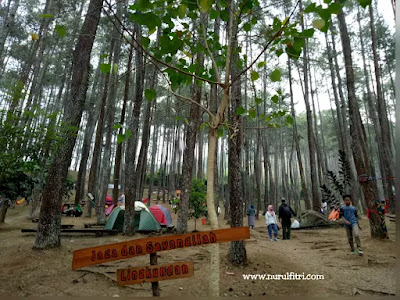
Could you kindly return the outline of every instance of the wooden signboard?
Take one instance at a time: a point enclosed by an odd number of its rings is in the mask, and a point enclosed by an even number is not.
[[[193,276],[194,272],[194,263],[191,261],[160,265],[148,266],[136,267],[125,269],[117,269],[117,281],[118,285],[124,285],[139,284],[143,282],[158,282],[158,281],[174,279],[189,277]]]
[[[76,269],[87,266],[140,256],[158,252],[194,246],[249,239],[250,235],[249,227],[235,227],[237,228],[220,229],[212,231],[208,231],[178,235],[173,235],[140,239],[133,240],[112,244],[82,249],[74,251],[73,258],[72,269]]]

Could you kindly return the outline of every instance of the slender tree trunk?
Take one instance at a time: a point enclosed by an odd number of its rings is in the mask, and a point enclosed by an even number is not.
[[[115,71],[114,66],[119,67],[122,38],[120,31],[120,26],[118,22],[114,22],[117,24],[113,29],[112,38],[114,40],[113,57],[113,69],[111,79],[112,84],[110,86],[107,103],[105,144],[103,156],[103,166],[100,178],[100,185],[96,189],[101,192],[96,209],[97,219],[97,224],[105,224],[106,221],[105,216],[105,198],[106,198],[111,175],[111,169],[112,135],[115,117],[116,103],[116,97],[119,80],[118,79],[118,69]],[[122,2],[117,2],[117,10],[116,17],[121,20],[122,16]]]
[[[355,93],[353,66],[350,40],[349,37],[344,14],[342,10],[338,15],[340,34],[342,42],[343,53],[345,61],[349,104],[350,129],[352,140],[352,145],[353,155],[357,170],[358,175],[365,174],[369,175],[371,172],[370,162],[366,150],[366,141],[364,128],[362,124],[358,104]],[[376,200],[378,196],[376,181],[368,181],[361,184],[367,204],[368,208],[372,210],[376,210]],[[370,218],[371,236],[377,238],[382,238],[385,236],[383,230],[381,219],[378,214],[371,213]]]
[[[129,96],[130,86],[130,76],[132,64],[133,51],[133,47],[131,44],[130,48],[128,60],[126,77],[125,84],[123,100],[123,104],[121,112],[121,116],[119,124],[120,124],[119,134],[123,134],[123,126],[125,122],[126,108]],[[114,177],[113,202],[115,206],[118,202],[119,190],[121,169],[122,153],[122,149],[123,143],[118,143],[116,151],[114,171]]]
[[[96,71],[95,77],[91,94],[91,100],[87,109],[88,117],[81,156],[81,160],[77,180],[76,187],[75,206],[83,199],[86,177],[87,168],[87,164],[90,152],[90,148],[92,143],[92,139],[96,123],[98,117],[100,112],[99,108],[100,104],[96,96],[96,90],[98,87],[98,81],[100,77],[100,68],[98,67]]]
[[[154,127],[154,132],[152,142],[151,164],[150,171],[150,182],[148,192],[148,204],[150,207],[150,204],[152,193],[154,181],[155,162],[157,147],[157,141],[159,133],[159,128],[161,127],[156,125],[158,124],[154,124],[153,129]],[[156,102],[155,105],[156,107]]]
[[[304,82],[304,95],[306,108],[307,122],[308,141],[310,162],[311,173],[311,177],[312,197],[313,210],[319,211],[320,203],[318,189],[318,182],[316,169],[315,154],[315,139],[313,134],[312,117],[311,110],[309,102],[308,79],[308,73],[307,50],[307,40],[303,49],[303,60]],[[302,5],[302,1],[298,1],[301,13],[303,10]],[[304,21],[301,17],[301,25],[303,31],[304,29]]]
[[[132,135],[128,140],[125,158],[125,178],[126,184],[125,189],[125,214],[123,230],[126,235],[135,235],[134,222],[135,211],[134,206],[136,191],[137,177],[135,165],[138,136],[140,110],[142,104],[144,88],[144,79],[145,73],[143,53],[140,47],[136,47],[136,76],[135,97],[130,128]],[[139,25],[135,23],[134,28],[136,40],[140,45],[141,42],[141,35],[142,31]]]
[[[10,6],[11,0],[9,0],[8,5],[8,11],[3,22],[2,30],[0,32],[0,70],[3,70],[5,53],[4,49],[6,40],[10,32],[12,26],[14,26],[14,19],[17,11],[19,7],[19,4],[20,0],[15,0],[13,1],[13,5],[10,9]],[[0,74],[0,81],[4,72],[2,71]]]
[[[377,91],[377,112],[379,121],[379,125],[381,130],[382,144],[379,145],[382,152],[382,159],[383,163],[382,170],[383,176],[386,180],[383,180],[383,184],[385,192],[389,199],[389,208],[392,214],[395,212],[395,200],[393,191],[394,189],[394,185],[392,179],[394,173],[392,169],[393,161],[391,148],[392,140],[390,132],[389,123],[385,101],[382,95],[382,89],[380,79],[381,78],[379,64],[378,65],[379,58],[377,53],[377,49],[375,37],[374,20],[373,8],[371,4],[369,6],[370,24],[372,47],[374,65],[375,73],[375,79]]]
[[[88,192],[95,196],[95,202],[98,207],[98,201],[101,199],[97,199],[96,194],[96,182],[100,174],[99,170],[100,168],[100,162],[102,149],[104,124],[105,113],[105,109],[107,100],[108,89],[110,78],[110,73],[106,73],[104,81],[104,86],[101,105],[100,109],[100,113],[97,125],[94,148],[92,156],[92,161],[89,175],[88,186]],[[88,201],[87,205],[87,209],[85,217],[91,217],[92,211],[92,201]],[[112,39],[111,43],[111,47],[108,64],[112,64],[112,55],[114,46],[114,42]]]
[[[241,164],[242,134],[242,120],[241,116],[235,113],[241,104],[241,79],[239,78],[231,88],[232,95],[231,98],[231,110],[228,109],[229,116],[233,127],[233,136],[228,140],[229,152],[228,177],[230,217],[231,227],[239,227],[243,226],[243,208],[241,168]],[[235,241],[230,243],[229,256],[228,254],[229,261],[235,264],[243,265],[247,264],[247,255],[245,246],[243,241]],[[237,34],[238,26],[237,22],[233,19],[233,12],[231,11],[228,29],[230,36],[227,37],[231,39],[231,49],[237,49],[238,45]],[[231,75],[228,68],[226,76],[230,75],[233,80],[240,72],[236,63],[239,58],[239,53],[235,51],[232,55],[232,59],[230,65],[232,71]],[[224,100],[229,101],[229,90],[225,88],[221,105]],[[209,202],[209,196],[212,200],[211,190],[207,190],[207,202]],[[210,132],[210,148],[213,147],[211,141],[213,136],[212,132]],[[231,2],[231,9],[237,9]],[[207,172],[212,165],[209,161]],[[218,112],[221,113],[221,106]],[[210,161],[210,153],[209,158]]]
[[[191,186],[193,175],[194,155],[197,132],[199,131],[200,123],[200,107],[193,103],[191,105],[189,123],[186,127],[186,146],[183,154],[182,173],[182,183],[181,194],[179,204],[177,227],[177,232],[182,233],[187,232],[187,227],[189,203],[189,198],[191,190]],[[193,100],[201,104],[201,85],[198,85],[195,80],[192,87]],[[204,62],[204,53],[200,52],[197,57],[198,65],[202,66]],[[208,181],[207,186],[210,184]]]
[[[337,87],[335,79],[335,69],[334,71],[332,52],[330,45],[329,45],[327,33],[325,33],[325,38],[329,63],[332,87],[336,109],[337,118],[338,122],[339,144],[339,149],[343,151],[345,150],[345,137],[343,119],[341,107],[339,102],[339,98],[337,90]]]
[[[79,125],[82,115],[88,85],[90,61],[90,56],[100,17],[103,0],[91,0],[89,4],[88,10],[73,56],[73,81],[69,103],[65,110],[64,121],[71,129],[65,131],[62,141],[57,152],[55,152],[54,158],[49,170],[47,184],[44,191],[34,249],[39,249],[53,248],[60,246],[61,210],[62,193],[67,175],[76,138],[79,129]]]

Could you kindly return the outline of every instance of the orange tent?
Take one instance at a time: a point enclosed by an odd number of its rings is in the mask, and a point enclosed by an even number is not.
[[[332,210],[331,213],[330,213],[328,218],[332,221],[340,219],[339,218],[339,211],[337,210]]]

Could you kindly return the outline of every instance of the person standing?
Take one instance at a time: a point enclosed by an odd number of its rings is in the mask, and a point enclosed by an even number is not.
[[[344,222],[344,226],[346,230],[347,235],[349,244],[351,249],[351,254],[354,255],[355,253],[353,237],[355,239],[359,256],[363,254],[363,252],[361,248],[361,244],[359,234],[360,227],[358,223],[358,218],[357,209],[351,205],[351,195],[343,195],[343,199],[346,204],[340,208],[339,216]]]
[[[275,213],[272,205],[269,205],[268,208],[267,212],[265,213],[266,223],[270,240],[271,241],[278,241],[277,236],[278,230],[276,214]],[[274,234],[274,239],[272,236],[272,231]]]
[[[255,223],[255,211],[254,206],[252,203],[247,211],[248,221],[248,226],[253,229],[254,229]]]
[[[292,214],[295,218],[297,216],[296,215],[291,208],[286,202],[286,201],[283,197],[281,200],[282,204],[280,205],[278,213],[279,213],[279,220],[282,225],[283,234],[283,240],[288,240],[290,239],[291,227],[291,220]]]
[[[322,200],[321,214],[326,215],[327,207],[327,202],[324,200]]]

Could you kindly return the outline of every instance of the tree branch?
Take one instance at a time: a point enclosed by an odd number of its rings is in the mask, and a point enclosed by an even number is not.
[[[250,69],[261,56],[268,48],[273,41],[279,36],[280,36],[283,31],[283,30],[289,23],[290,19],[294,13],[300,1],[301,0],[298,0],[295,6],[292,11],[287,20],[279,30],[279,31],[272,36],[264,47],[262,51],[251,64],[247,67],[241,72],[237,75],[235,79],[233,79],[229,86],[231,86],[239,77]]]
[[[221,86],[221,87],[225,86],[220,82],[217,82],[203,78],[191,73],[182,70],[178,68],[168,64],[156,58],[147,51],[141,44],[137,42],[135,38],[129,31],[119,18],[117,17],[112,9],[109,10],[112,12],[116,19],[123,29],[123,32],[119,31],[125,40],[130,44],[137,50],[139,51],[138,46],[142,52],[152,59],[152,63],[155,64],[155,62],[165,66],[183,74],[190,76],[201,81],[207,82],[211,84],[215,84]],[[124,31],[127,32],[132,39],[136,44],[137,46],[133,45],[132,42],[127,39],[123,34]],[[115,25],[111,17],[107,11],[106,13],[107,15],[110,19],[114,25]],[[106,3],[110,6],[109,0],[105,0]]]

